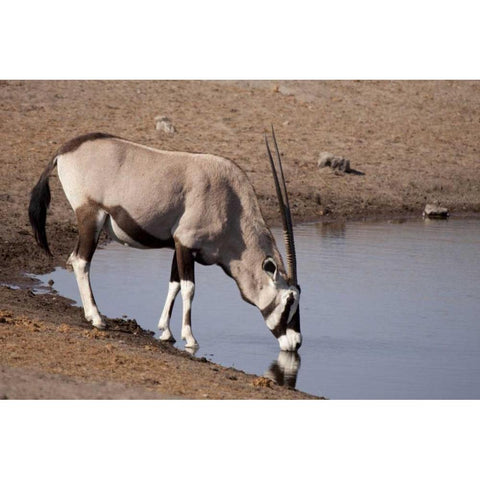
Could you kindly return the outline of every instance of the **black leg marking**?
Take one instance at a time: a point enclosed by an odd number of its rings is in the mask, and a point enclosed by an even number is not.
[[[182,338],[186,340],[186,347],[196,347],[198,344],[193,336],[191,326],[191,305],[193,300],[195,287],[194,266],[194,258],[192,250],[185,247],[175,239],[175,249],[177,261],[178,273],[180,279],[181,291],[183,302],[182,333]]]
[[[180,283],[180,279],[178,270],[177,261],[177,256],[175,251],[174,253],[171,268],[170,282]],[[175,299],[174,297],[169,308],[168,315],[169,319],[171,317],[174,305]]]
[[[76,210],[79,235],[77,245],[68,262],[73,267],[80,293],[85,314],[85,318],[98,328],[105,328],[105,323],[100,316],[92,291],[90,281],[90,263],[96,248],[101,230],[105,221],[106,214],[97,208],[88,204]]]
[[[100,221],[100,210],[94,206],[86,205],[76,210],[76,214],[78,227],[79,236],[75,251],[76,256],[90,262],[96,249],[101,230],[105,221],[106,215]]]

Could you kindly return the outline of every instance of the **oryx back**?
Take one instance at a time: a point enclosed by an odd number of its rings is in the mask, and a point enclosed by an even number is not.
[[[241,187],[243,180],[236,177],[243,174],[232,162],[211,155],[164,151],[151,148],[118,138],[96,134],[84,137],[83,141],[70,142],[60,149],[57,155],[59,177],[68,200],[77,215],[88,209],[99,209],[107,214],[105,226],[114,239],[135,247],[153,248],[173,246],[172,238],[175,233],[182,238],[182,243],[189,248],[200,248],[204,241],[213,240],[225,233],[226,219],[239,213],[235,200],[239,195],[224,185],[232,183],[231,177]]]

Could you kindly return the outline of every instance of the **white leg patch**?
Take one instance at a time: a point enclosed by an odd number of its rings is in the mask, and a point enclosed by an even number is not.
[[[169,285],[166,301],[158,324],[158,328],[163,331],[161,337],[160,335],[160,340],[167,341],[174,341],[174,338],[171,332],[170,327],[171,309],[177,295],[180,290],[180,282],[170,282]]]
[[[198,342],[196,340],[193,335],[192,330],[190,323],[190,314],[192,302],[194,295],[195,289],[195,285],[192,281],[186,280],[181,280],[181,292],[183,303],[183,307],[182,328],[181,335],[182,339],[186,341],[186,347],[194,347],[198,346]]]
[[[91,287],[89,275],[90,267],[90,263],[71,254],[69,261],[73,268],[76,278],[83,306],[85,318],[95,327],[101,329],[105,328],[106,324],[101,317],[97,307],[95,303]]]
[[[193,299],[195,290],[195,285],[192,281],[188,280],[181,280],[180,284],[181,286],[181,292],[184,303],[186,302],[186,301],[191,303]]]
[[[185,325],[187,326],[182,326],[182,339],[186,341],[185,347],[190,348],[197,347],[198,343],[194,337],[192,333],[192,330],[190,325]]]

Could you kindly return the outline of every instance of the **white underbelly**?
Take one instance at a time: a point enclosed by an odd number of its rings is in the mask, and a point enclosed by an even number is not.
[[[109,214],[104,226],[104,229],[113,240],[126,246],[142,249],[147,249],[150,248],[137,242],[130,237],[126,232],[122,230],[112,217]]]

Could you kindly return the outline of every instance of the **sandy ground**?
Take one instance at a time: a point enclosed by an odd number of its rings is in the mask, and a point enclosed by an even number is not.
[[[450,209],[452,215],[471,215],[480,213],[480,159],[478,137],[480,118],[480,82],[474,81],[220,81],[17,81],[0,81],[0,153],[2,172],[0,179],[0,283],[0,398],[312,398],[301,392],[274,384],[270,381],[197,359],[168,345],[162,345],[133,323],[110,319],[108,332],[95,332],[83,321],[81,311],[57,295],[33,295],[31,280],[23,276],[24,272],[41,273],[63,264],[75,244],[76,228],[73,215],[55,175],[51,182],[53,200],[47,223],[47,231],[54,258],[49,260],[35,247],[27,216],[29,193],[56,148],[77,135],[99,130],[163,149],[213,153],[233,159],[246,171],[257,192],[265,218],[271,224],[279,224],[276,201],[263,141],[263,130],[274,124],[284,162],[294,221],[362,219],[420,216],[426,203],[437,202]],[[362,174],[346,174],[316,167],[319,154],[325,151],[350,159],[351,167]],[[166,114],[177,129],[175,134],[156,131],[154,117]],[[5,285],[21,285],[20,291]]]

